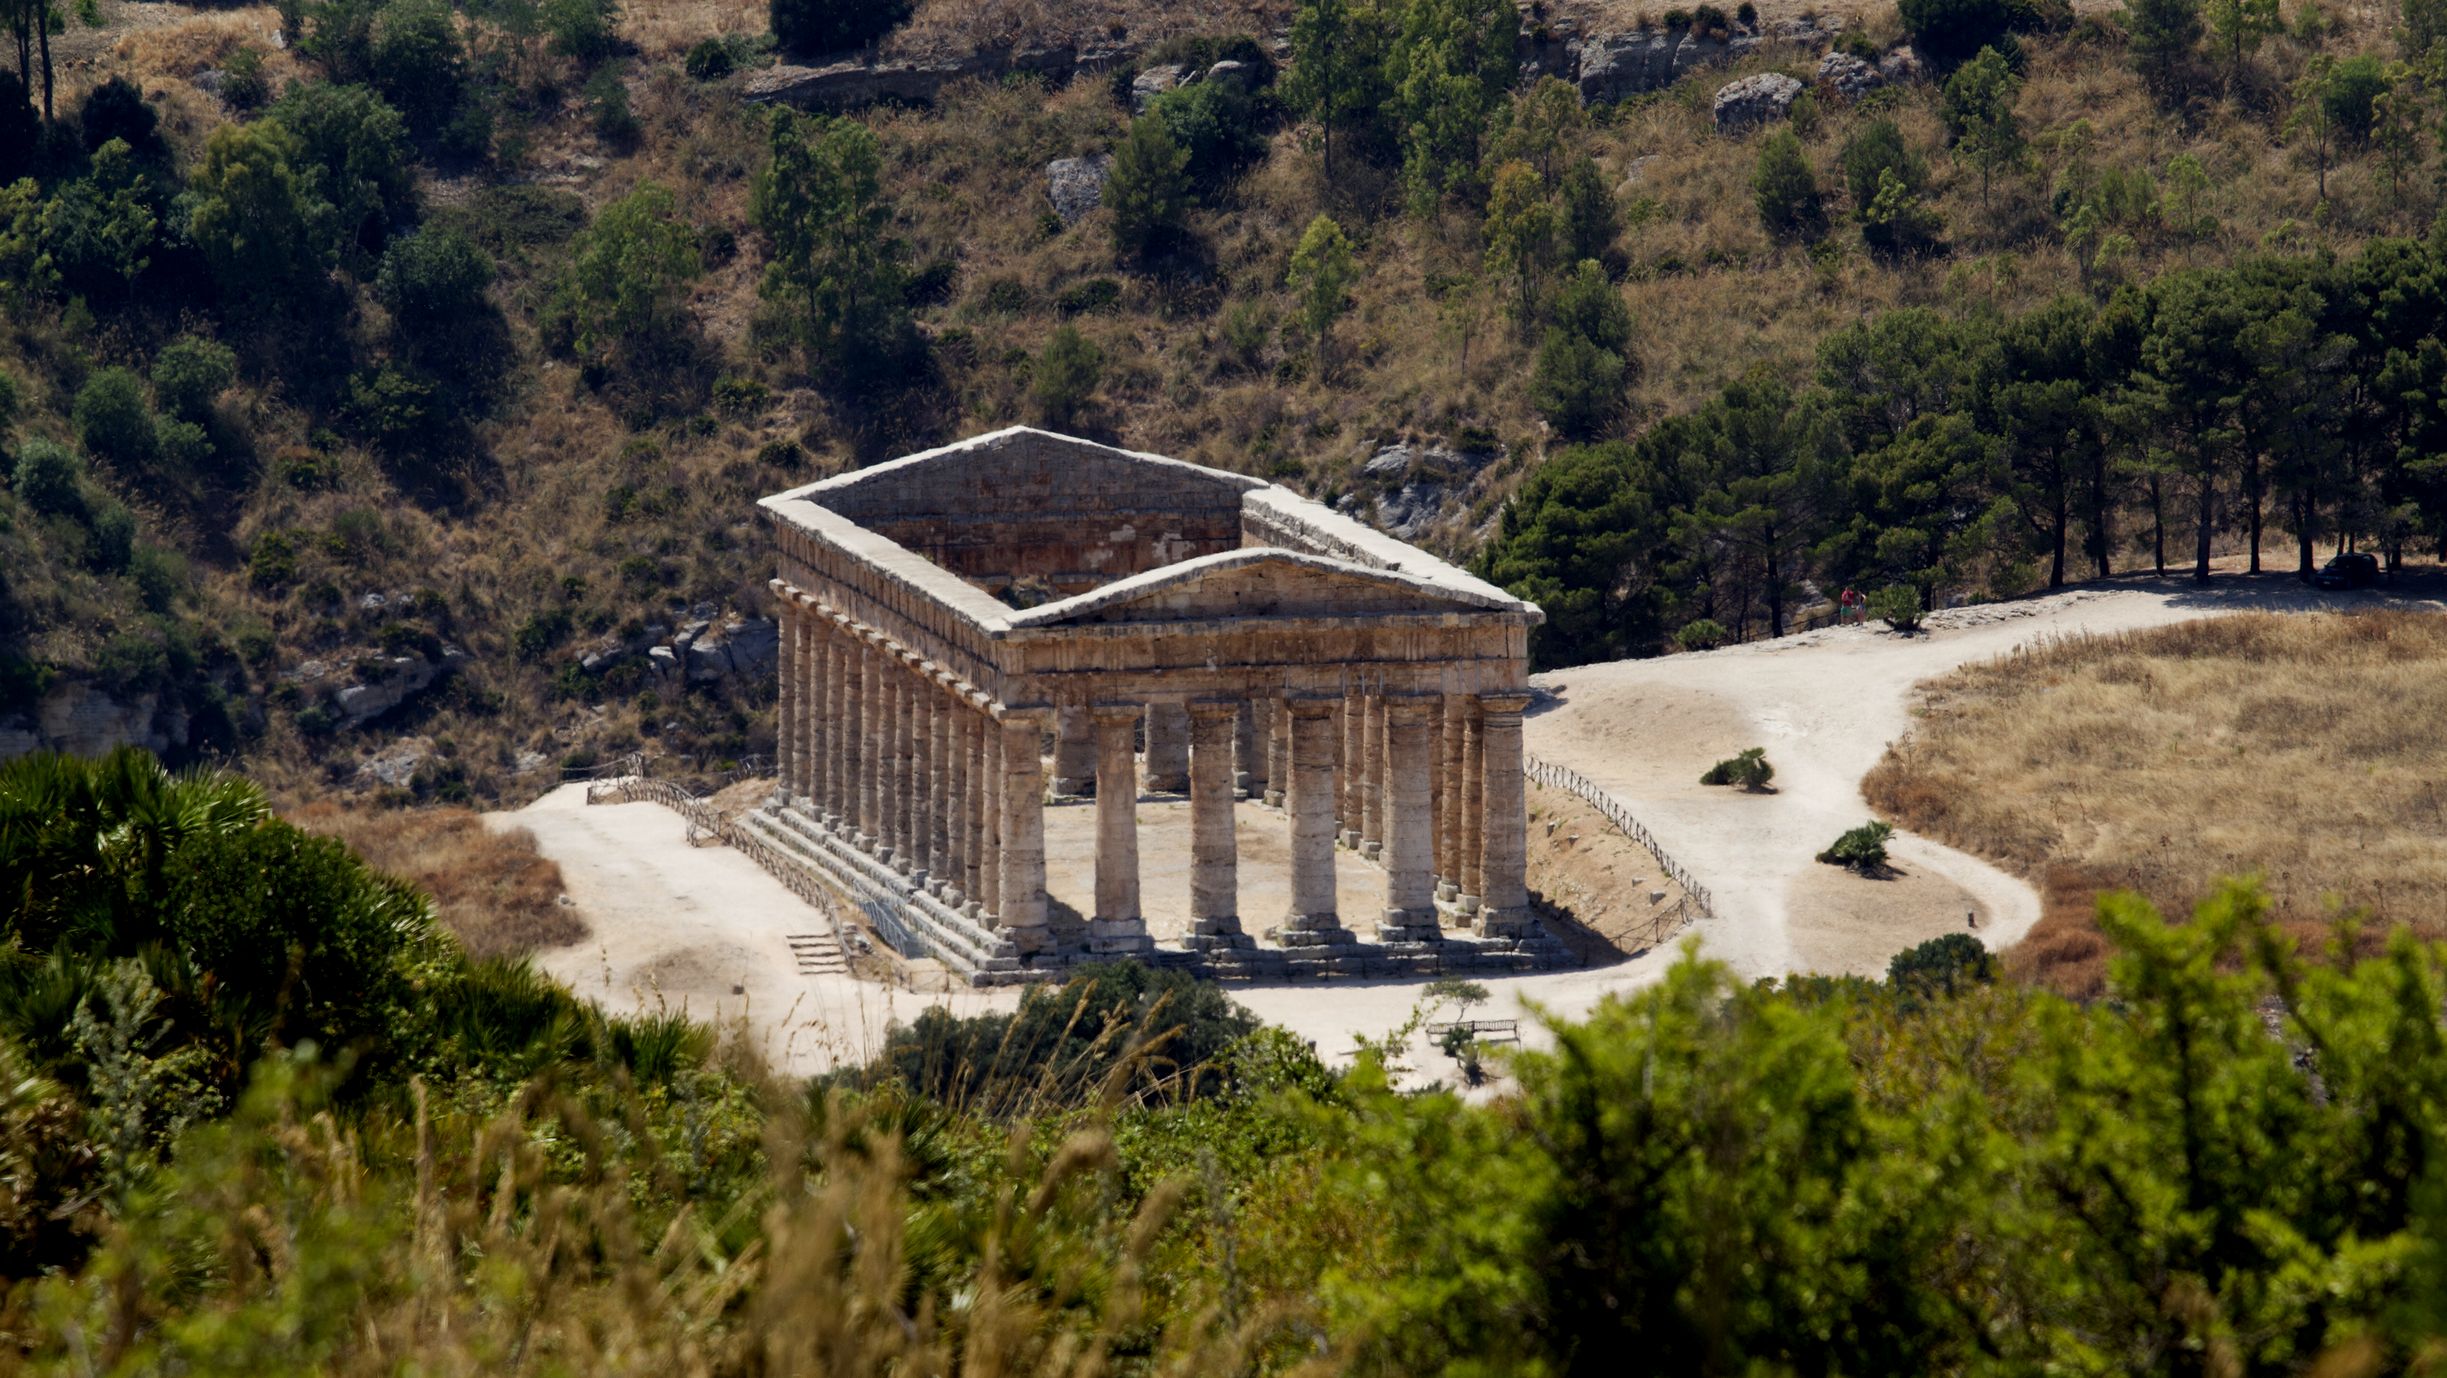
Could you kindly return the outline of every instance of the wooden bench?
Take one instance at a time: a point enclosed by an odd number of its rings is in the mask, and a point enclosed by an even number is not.
[[[1462,1030],[1483,1041],[1520,1043],[1517,1019],[1496,1019],[1492,1020],[1463,1020],[1432,1023],[1427,1026],[1427,1033],[1433,1038],[1441,1038],[1456,1030]]]

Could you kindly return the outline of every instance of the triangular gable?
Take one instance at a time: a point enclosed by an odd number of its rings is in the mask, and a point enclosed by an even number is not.
[[[1209,556],[1152,571],[1074,597],[1012,615],[1013,627],[1215,620],[1239,617],[1285,618],[1520,611],[1522,605],[1508,599],[1498,601],[1405,574],[1367,569],[1338,560],[1275,549],[1248,549]]]
[[[807,486],[792,493],[861,523],[902,519],[1061,513],[1070,510],[1166,510],[1237,506],[1242,493],[1264,482],[1172,458],[1130,451],[1027,427],[1016,427],[973,438]]]

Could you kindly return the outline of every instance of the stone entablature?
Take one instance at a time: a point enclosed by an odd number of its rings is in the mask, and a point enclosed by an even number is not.
[[[1520,746],[1528,632],[1543,614],[1480,579],[1269,483],[1194,465],[1018,427],[765,498],[777,538],[784,635],[779,753],[783,781],[767,825],[796,832],[809,859],[863,881],[896,875],[925,945],[984,978],[1056,968],[1083,955],[1156,955],[1139,908],[1136,805],[1141,788],[1189,794],[1194,842],[1192,930],[1180,957],[1255,970],[1516,965],[1553,955],[1528,912]],[[1236,795],[1283,806],[1293,832],[1291,912],[1261,919],[1274,946],[1260,947],[1237,912],[1231,802]],[[1096,795],[1095,911],[1080,934],[1053,930],[1044,889],[1043,806],[1054,795]],[[1389,900],[1364,946],[1335,901],[1336,841],[1386,864]],[[1024,610],[995,598],[1018,570],[1068,595]]]

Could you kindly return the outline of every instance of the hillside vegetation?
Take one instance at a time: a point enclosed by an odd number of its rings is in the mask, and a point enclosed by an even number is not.
[[[659,681],[637,651],[695,622],[764,611],[756,495],[963,433],[1029,419],[1267,476],[1389,522],[1547,605],[1546,663],[1740,639],[1792,625],[1833,584],[1910,586],[1931,605],[2252,538],[2422,550],[2435,535],[2435,251],[2418,238],[2438,204],[2427,18],[2348,23],[2313,4],[2233,21],[2178,1],[2120,17],[1946,2],[1864,13],[1842,46],[1870,59],[1913,37],[1932,75],[1849,97],[1823,85],[1766,132],[1719,134],[1708,101],[1722,79],[1770,68],[1815,75],[1814,53],[1771,45],[1651,96],[1597,109],[1514,68],[1515,29],[1561,17],[1482,0],[1093,11],[1109,40],[1147,45],[1108,81],[955,85],[929,107],[801,117],[742,104],[739,74],[775,57],[763,16],[728,5],[335,0],[277,11],[101,10],[118,39],[61,20],[58,82],[33,42],[0,139],[0,373],[9,379],[0,521],[0,714],[73,682],[176,703],[191,752],[238,753],[278,781],[447,801],[528,792],[558,763],[648,747],[728,762],[770,745],[766,677]],[[1090,13],[1036,5],[834,7],[806,0],[784,28],[919,53],[965,28],[1032,41]],[[1104,206],[1066,226],[1044,197],[1049,160],[1114,154]],[[1137,68],[1244,64],[1131,111]],[[1578,22],[1736,30],[1749,16],[1572,10]],[[426,754],[391,785],[358,768],[402,737]],[[369,722],[337,707],[349,683],[408,701]],[[1363,466],[1396,441],[1428,458]]]
[[[2180,926],[2128,896],[2101,907],[2113,999],[2087,1004],[1991,982],[1988,955],[1960,934],[1899,956],[1888,979],[1745,984],[1696,958],[1510,1061],[1511,1088],[1473,1104],[1440,1085],[1400,1088],[1372,1050],[1344,1074],[1181,973],[1099,967],[996,1016],[921,1016],[870,1065],[813,1085],[785,1082],[683,1018],[609,1019],[518,964],[468,959],[417,891],[264,814],[261,794],[234,777],[171,777],[134,753],[95,763],[36,756],[0,769],[0,1366],[36,1374],[1327,1374],[1614,1373],[1631,1349],[1690,1374],[2318,1374],[2420,1371],[2445,1340],[2436,1169],[2447,1148],[2447,954],[2402,935],[2369,959],[2305,968],[2250,887],[2223,890]],[[1422,1018],[1485,996],[1453,984],[1429,991]]]

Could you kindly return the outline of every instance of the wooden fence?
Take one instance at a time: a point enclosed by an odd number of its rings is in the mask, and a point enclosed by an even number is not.
[[[1665,874],[1683,890],[1683,899],[1669,915],[1676,921],[1653,936],[1652,941],[1660,941],[1685,921],[1713,916],[1712,895],[1658,843],[1653,834],[1618,800],[1573,769],[1524,753],[1525,775],[1538,784],[1572,793],[1594,807],[1613,827],[1654,855]]]

